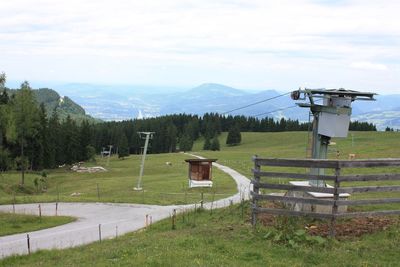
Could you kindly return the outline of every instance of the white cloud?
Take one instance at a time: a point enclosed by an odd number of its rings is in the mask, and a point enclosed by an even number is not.
[[[386,65],[382,64],[369,62],[364,61],[362,62],[354,62],[349,65],[353,68],[365,70],[388,70],[388,68]]]
[[[351,79],[351,72],[365,70],[365,78],[381,81],[381,87],[388,91],[396,86],[387,82],[391,78],[398,75],[400,60],[400,24],[398,16],[400,1],[332,1],[311,1],[220,0],[145,0],[106,0],[66,1],[44,0],[36,1],[24,0],[4,1],[0,6],[0,66],[7,72],[8,77],[18,79],[92,81],[134,83],[180,84],[193,85],[199,82],[217,81],[243,87],[274,87],[280,89],[295,87],[304,80],[332,83],[332,75],[342,83],[358,87],[357,81]],[[390,59],[393,66],[389,68],[383,60]],[[98,75],[100,69],[109,75]],[[49,69],[55,71],[48,77]],[[370,71],[379,71],[372,75]]]

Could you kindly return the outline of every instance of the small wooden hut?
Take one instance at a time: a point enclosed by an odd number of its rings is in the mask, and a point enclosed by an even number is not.
[[[218,160],[216,159],[186,159],[188,160],[184,160],[189,163],[189,172],[188,170],[189,186],[190,188],[195,187],[212,187],[213,182],[212,181],[212,163]]]

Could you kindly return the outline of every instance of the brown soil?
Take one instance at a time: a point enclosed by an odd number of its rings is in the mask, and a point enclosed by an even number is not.
[[[367,217],[365,218],[353,218],[345,221],[337,222],[335,229],[337,239],[350,239],[354,237],[359,237],[365,234],[369,234],[385,230],[389,227],[399,222],[399,220],[395,218],[389,217]],[[317,224],[311,224],[305,227],[310,235],[328,236],[330,232],[330,222],[321,222]]]
[[[335,229],[337,239],[342,240],[346,239],[350,239],[364,235],[386,230],[391,226],[396,224],[400,224],[400,217],[394,217],[365,217],[342,220],[337,221]],[[329,236],[330,230],[330,221],[324,220],[300,219],[299,221],[303,222],[305,228],[310,235],[316,235],[325,237]],[[258,221],[267,226],[277,226],[277,216],[265,214],[258,214]],[[283,208],[271,203],[266,204],[271,208]]]

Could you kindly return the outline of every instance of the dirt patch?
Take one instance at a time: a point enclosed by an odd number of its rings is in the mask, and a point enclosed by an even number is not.
[[[335,226],[336,236],[337,239],[350,239],[354,237],[359,237],[365,234],[369,234],[381,231],[387,230],[391,226],[399,222],[399,218],[387,217],[367,217],[365,218],[354,218],[343,221],[338,221],[336,227]],[[307,231],[310,235],[329,236],[330,228],[330,223],[321,221],[317,224],[311,224],[306,226]]]
[[[400,217],[392,216],[394,217],[364,217],[341,220],[337,221],[335,229],[337,239],[341,240],[350,239],[364,235],[386,230],[393,225],[400,224]],[[330,230],[330,221],[326,220],[321,220],[309,218],[297,217],[296,222],[299,227],[303,227],[311,235],[326,237],[329,236]],[[277,227],[279,223],[282,224],[282,220],[278,220],[278,216],[265,214],[258,214],[258,221],[265,226]],[[282,206],[276,203],[265,203],[264,207],[271,208],[283,208]]]
[[[80,173],[92,173],[101,172],[105,172],[108,171],[104,168],[100,166],[90,167],[83,167],[79,165],[73,165],[71,169],[73,171]]]

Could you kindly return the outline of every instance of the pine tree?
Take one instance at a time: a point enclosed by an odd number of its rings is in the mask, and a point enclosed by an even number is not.
[[[179,143],[179,147],[180,151],[191,151],[193,146],[193,142],[192,138],[188,134],[184,134],[181,138]]]
[[[118,158],[123,158],[127,156],[129,156],[129,151],[128,140],[125,134],[123,132],[120,139],[119,138],[118,147]]]
[[[205,141],[203,146],[203,150],[210,150],[211,148],[210,138],[207,136],[205,136]]]
[[[166,143],[168,144],[167,149],[169,150],[165,151],[170,153],[176,151],[176,145],[177,133],[177,129],[175,125],[171,123],[170,123],[167,128],[167,138]]]
[[[215,151],[219,151],[220,149],[220,145],[219,140],[217,135],[215,135],[211,143],[210,150]]]
[[[236,125],[232,127],[231,127],[228,133],[227,139],[226,140],[226,144],[229,145],[237,145],[241,143],[241,135],[239,127]]]
[[[25,176],[26,162],[28,161],[25,157],[25,149],[28,144],[28,139],[33,139],[36,135],[38,131],[39,119],[38,115],[39,113],[37,104],[35,100],[31,89],[28,82],[21,83],[21,89],[16,92],[12,100],[12,127],[10,127],[12,132],[10,135],[18,144],[20,148],[20,160],[19,158],[21,173],[21,183],[23,186]]]
[[[92,144],[93,136],[91,126],[87,120],[84,120],[80,126],[79,133],[80,151],[79,156],[79,160],[86,160],[90,158],[88,154],[87,153],[87,146],[88,146]]]
[[[71,164],[78,161],[80,157],[79,155],[81,150],[80,145],[78,128],[75,121],[73,121],[69,115],[63,123],[61,127],[62,128],[63,138],[63,150],[65,154],[65,163],[70,164]]]
[[[46,139],[48,143],[46,150],[48,154],[46,158],[45,166],[48,168],[54,168],[57,166],[65,163],[65,158],[63,148],[63,136],[61,126],[59,119],[58,114],[56,110],[54,110],[49,120],[49,132]]]
[[[42,170],[44,167],[44,162],[46,161],[45,156],[45,152],[47,149],[47,138],[46,138],[48,134],[48,123],[45,108],[43,102],[40,106],[38,115],[39,117],[38,131],[36,136],[32,141],[32,154],[33,152],[32,159],[32,164],[33,169],[38,170]]]

